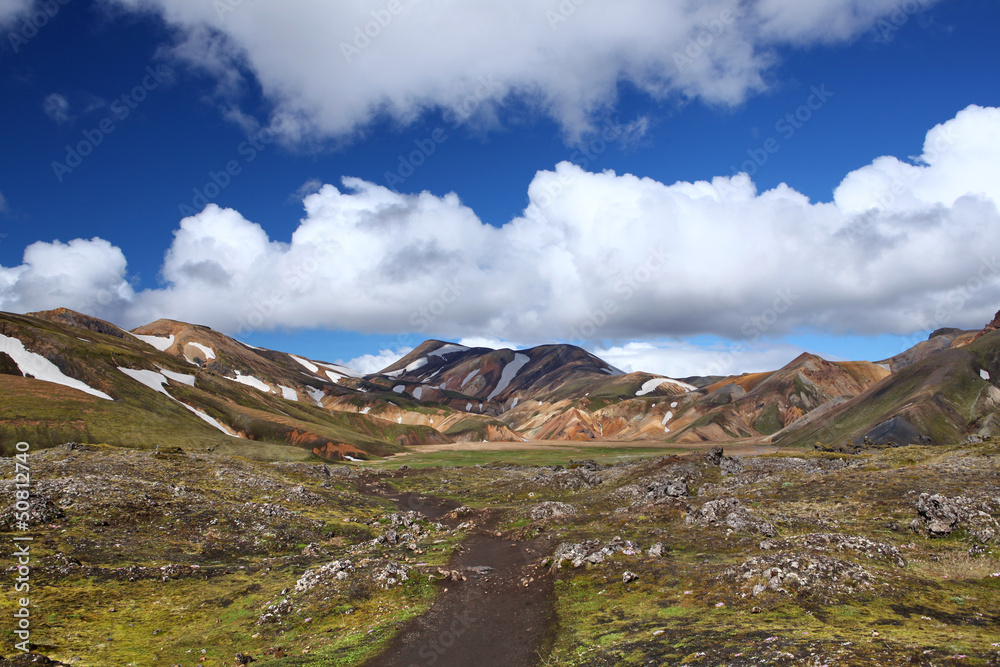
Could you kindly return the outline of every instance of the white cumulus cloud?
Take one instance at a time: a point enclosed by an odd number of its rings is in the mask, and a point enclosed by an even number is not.
[[[413,350],[408,347],[404,347],[393,350],[384,349],[375,354],[365,354],[347,361],[339,361],[335,362],[363,375],[375,373],[391,365]]]
[[[76,239],[68,243],[54,242],[36,242],[25,249],[22,265],[11,268],[0,267],[0,311],[25,312],[64,307],[68,307],[87,313],[93,313],[118,321],[128,317],[126,310],[132,303],[135,295],[126,278],[126,260],[121,250],[103,239],[95,238],[90,240]]]
[[[133,294],[126,284],[125,261],[119,249],[100,239],[30,246],[22,266],[0,270],[0,303],[5,311],[62,305],[101,314],[118,313],[132,326],[165,317],[204,323],[228,332],[279,328],[319,328],[466,339],[514,340],[527,344],[564,340],[588,345],[711,334],[752,344],[798,330],[866,334],[904,334],[946,326],[976,327],[992,318],[1000,275],[1000,187],[992,176],[1000,159],[1000,109],[971,106],[928,132],[923,155],[912,163],[885,156],[847,175],[829,203],[815,203],[786,185],[760,193],[746,175],[670,185],[628,174],[592,173],[566,162],[537,173],[527,188],[529,203],[523,214],[499,228],[486,224],[454,194],[403,194],[351,177],[304,197],[305,216],[287,243],[271,239],[264,228],[235,211],[213,205],[181,222],[161,268],[165,285]]]
[[[255,78],[274,107],[270,116],[259,121],[276,126],[289,142],[345,137],[364,130],[374,118],[389,117],[405,125],[429,109],[443,109],[458,118],[490,122],[504,103],[517,99],[553,117],[572,139],[591,128],[596,117],[615,106],[618,84],[627,82],[655,99],[699,98],[710,104],[734,105],[761,88],[782,47],[845,41],[872,27],[877,19],[900,11],[898,0],[706,0],[625,0],[602,2],[515,0],[457,3],[450,0],[362,0],[351,2],[308,0],[281,3],[190,0],[104,0],[137,11],[156,11],[177,31],[178,40],[168,48],[171,56],[214,77],[224,114],[245,125],[249,115],[238,107],[248,74]],[[914,0],[915,11],[927,8],[938,0]]]

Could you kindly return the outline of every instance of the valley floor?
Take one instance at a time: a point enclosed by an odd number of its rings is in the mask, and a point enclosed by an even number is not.
[[[192,450],[139,451],[87,445],[63,446],[31,453],[31,526],[17,528],[13,505],[0,512],[4,540],[31,535],[31,638],[36,652],[68,666],[233,665],[248,655],[256,667],[331,665],[1000,665],[1000,445],[987,443],[937,448],[907,447],[853,455],[811,452],[732,456],[738,451],[668,452],[600,443],[588,449],[541,443],[514,450],[417,452],[379,464],[264,463]],[[11,622],[0,624],[0,654],[10,657],[16,640]],[[0,460],[4,497],[13,498],[14,460]],[[0,614],[11,619],[16,607],[13,593],[0,600]],[[439,456],[468,465],[435,465]]]

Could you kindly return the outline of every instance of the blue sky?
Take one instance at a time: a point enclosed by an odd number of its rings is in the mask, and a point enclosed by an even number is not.
[[[67,305],[131,326],[162,316],[203,322],[258,345],[372,367],[429,337],[527,345],[556,340],[577,342],[623,366],[675,375],[779,366],[804,349],[832,358],[878,359],[900,351],[937,325],[982,326],[998,307],[995,274],[975,282],[997,226],[995,198],[964,165],[1000,157],[992,153],[965,160],[962,152],[994,148],[1000,50],[990,30],[1000,23],[1000,5],[984,0],[869,2],[830,0],[821,13],[789,1],[709,2],[694,16],[677,3],[621,2],[610,20],[602,3],[534,2],[496,16],[479,4],[446,13],[441,2],[357,2],[347,11],[307,1],[276,14],[259,3],[221,0],[223,11],[192,0],[11,2],[0,13],[0,308],[20,312]],[[739,207],[705,208],[673,185],[737,176],[745,170],[754,184],[744,227]],[[916,207],[904,195],[879,206],[871,184],[923,154]],[[956,132],[938,162],[925,149],[929,130],[945,123]],[[828,245],[864,217],[869,195],[876,221],[844,248]],[[782,290],[798,291],[787,309],[769,312]],[[267,304],[267,285],[282,285],[277,310]],[[650,248],[661,242],[668,259],[648,265]],[[941,250],[942,258],[925,267],[920,254]],[[785,183],[795,196],[762,196]],[[367,43],[354,40],[365,27],[377,35]],[[852,191],[833,192],[854,171]],[[880,156],[894,156],[900,165],[873,165]],[[365,44],[348,60],[342,44]],[[858,261],[851,276],[834,268]],[[397,234],[405,253],[385,243]],[[978,198],[971,215],[962,196]],[[461,285],[448,295],[449,275]],[[345,176],[369,185],[347,187]]]

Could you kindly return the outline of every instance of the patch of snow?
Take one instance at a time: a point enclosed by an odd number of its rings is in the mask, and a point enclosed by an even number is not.
[[[465,346],[454,344],[447,344],[429,353],[428,356],[444,356],[458,352],[468,350],[469,348]]]
[[[339,374],[331,370],[326,370],[325,373],[334,383],[338,383],[341,378],[346,377]]]
[[[468,402],[465,410],[466,412],[470,412],[473,406],[471,402],[469,404]]]
[[[420,369],[428,364],[428,359],[425,357],[421,357],[411,363],[405,367],[404,372],[411,372]]]
[[[417,387],[413,392],[413,396],[418,400],[420,400],[422,396],[423,391],[424,387]]]
[[[334,371],[343,376],[357,378],[361,377],[358,373],[344,366],[335,364],[331,364],[320,362],[315,362],[320,366]]]
[[[501,374],[501,377],[497,385],[486,400],[491,400],[506,389],[524,366],[530,362],[530,358],[526,354],[516,353],[513,360],[505,366]]]
[[[480,373],[480,369],[476,369],[469,374],[464,380],[461,384],[461,387],[463,387],[471,381],[474,377]]]
[[[242,375],[239,370],[235,370],[236,378],[232,378],[226,377],[226,378],[268,393],[271,391],[271,387],[254,376],[246,375]]]
[[[82,342],[92,343],[92,341],[80,337],[76,337],[78,338],[78,340],[84,341]]]
[[[197,409],[182,402],[178,401],[178,403],[192,412],[204,421],[220,431],[231,437],[239,438],[239,436],[230,433],[220,422],[209,415]]]
[[[678,404],[678,402],[672,402],[670,406],[672,408],[677,408]]]
[[[172,334],[166,337],[151,335],[142,335],[132,334],[138,339],[150,345],[160,351],[165,351],[174,344],[175,338]]]
[[[673,412],[668,411],[664,416],[662,421],[661,424],[665,426],[673,417]]]
[[[433,418],[431,418],[430,417],[429,422],[432,426],[434,423],[434,422]]]
[[[675,380],[668,378],[655,378],[644,383],[641,389],[637,391],[636,396],[642,396],[650,393],[654,391],[660,386],[664,384],[674,384],[684,389],[689,392],[696,391],[696,388],[691,385]]]
[[[313,373],[318,373],[319,367],[307,360],[294,355],[289,354],[290,358],[297,362],[308,370]]]
[[[0,351],[7,353],[15,362],[24,375],[30,375],[39,380],[51,382],[79,390],[95,396],[109,400],[115,400],[105,393],[93,388],[81,381],[65,375],[57,366],[42,355],[28,351],[20,340],[0,334]]]
[[[510,409],[514,409],[517,405],[519,401],[519,397],[515,397],[514,401],[512,402],[511,407]]]
[[[398,385],[392,388],[395,393],[402,394],[405,389],[405,385]]]
[[[240,341],[237,342],[239,342],[246,347],[253,350],[258,351],[264,349],[262,348],[253,346],[244,342]]]
[[[981,368],[980,373],[981,378],[987,381],[991,379],[990,373],[986,370]]]
[[[171,371],[158,366],[161,372],[165,377],[185,385],[193,387],[195,386],[196,378],[192,375],[184,374]]]
[[[360,414],[369,414],[370,410],[371,410],[371,406],[365,406],[360,412]]]
[[[205,345],[195,342],[189,342],[188,344],[193,346],[197,348],[203,352],[205,356],[206,361],[208,361],[216,358],[215,351],[211,348]]]
[[[167,383],[167,378],[160,373],[154,371],[137,369],[131,369],[119,366],[118,370],[143,385],[153,390],[163,394],[169,398],[173,398],[166,390],[163,385]]]
[[[671,430],[669,427],[665,427],[665,433],[668,434],[672,431]]]
[[[311,387],[307,387],[306,390],[310,396],[319,407],[323,407],[322,400],[325,394],[322,390]]]
[[[402,374],[404,369],[400,369],[398,370],[385,373],[384,374],[385,376],[395,378]]]
[[[397,424],[401,424],[402,422],[402,417],[397,417]]]
[[[282,397],[287,400],[298,401],[297,391],[293,388],[281,385],[278,386],[282,393]]]
[[[344,459],[350,462],[363,462],[363,460],[362,459],[358,459],[345,454]]]
[[[892,373],[892,369],[890,364],[878,364],[880,367]]]

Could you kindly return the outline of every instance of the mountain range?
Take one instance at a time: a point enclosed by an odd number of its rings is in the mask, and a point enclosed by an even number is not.
[[[421,445],[468,441],[653,441],[682,444],[741,440],[789,447],[844,444],[943,444],[999,432],[1000,316],[982,330],[941,329],[906,352],[878,362],[833,362],[805,353],[776,371],[724,377],[671,378],[644,372],[625,372],[573,345],[545,345],[524,350],[474,348],[431,339],[378,373],[362,375],[340,365],[248,345],[204,326],[163,319],[127,332],[112,323],[64,309],[22,315],[0,312],[0,446],[6,454],[22,439],[41,447],[72,441],[145,448],[182,445],[260,458],[366,459]]]

